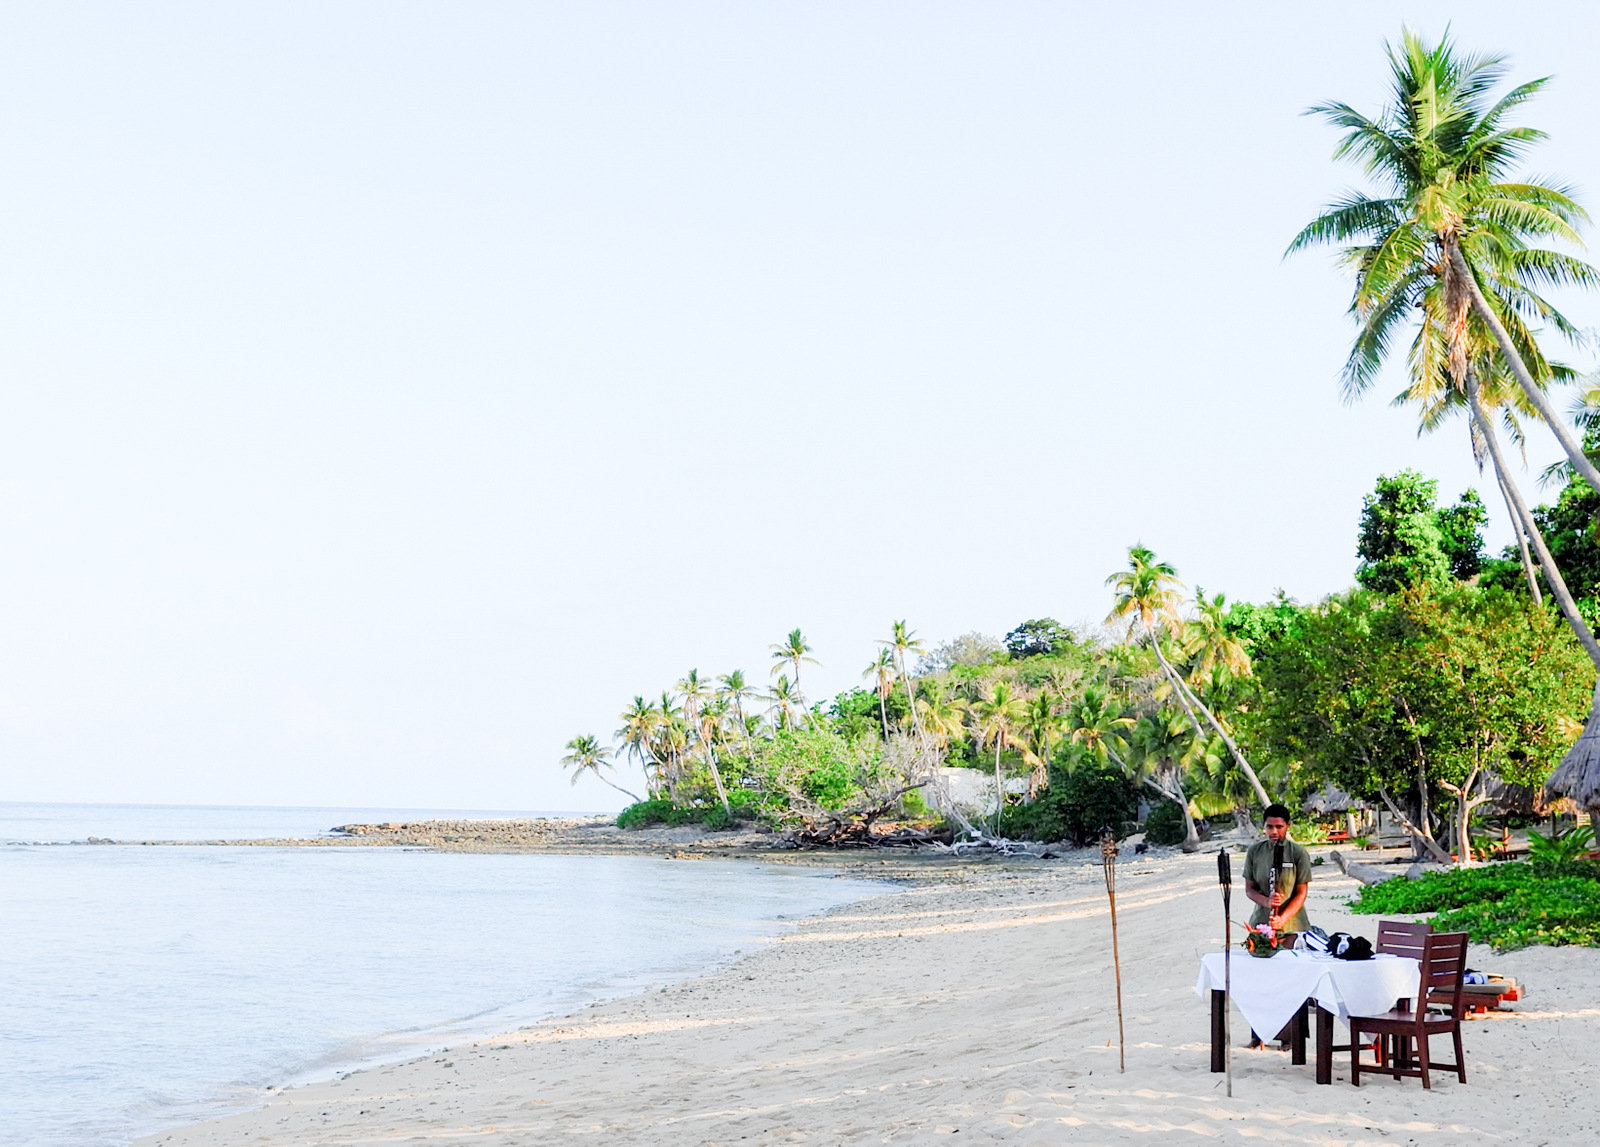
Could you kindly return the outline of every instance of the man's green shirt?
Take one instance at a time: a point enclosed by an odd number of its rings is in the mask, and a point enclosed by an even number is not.
[[[1309,884],[1312,876],[1311,857],[1303,846],[1291,840],[1283,842],[1283,865],[1278,876],[1277,890],[1283,894],[1284,903],[1291,898],[1298,887]],[[1262,840],[1251,846],[1247,852],[1244,864],[1244,878],[1253,882],[1258,890],[1270,893],[1271,871],[1274,844],[1269,840]],[[1280,928],[1284,931],[1305,932],[1310,925],[1303,905],[1293,917],[1284,920]],[[1271,911],[1265,906],[1257,904],[1249,922],[1254,925],[1268,922]]]

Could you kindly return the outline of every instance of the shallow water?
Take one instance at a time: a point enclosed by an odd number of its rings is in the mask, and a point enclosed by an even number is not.
[[[83,1147],[122,1144],[141,1133],[251,1105],[265,1086],[324,1075],[356,1063],[402,1058],[704,970],[807,915],[882,889],[813,869],[629,857],[439,854],[395,848],[124,847],[0,845],[0,1143]],[[417,811],[345,810],[330,821],[321,810],[222,810],[140,814],[149,832],[78,831],[98,818],[82,806],[64,806],[55,825],[43,806],[27,806],[28,839],[98,836],[165,838],[234,836],[215,829],[320,817],[322,828],[352,820],[418,819]],[[13,805],[0,807],[0,836],[16,818]],[[281,836],[288,828],[243,833]]]

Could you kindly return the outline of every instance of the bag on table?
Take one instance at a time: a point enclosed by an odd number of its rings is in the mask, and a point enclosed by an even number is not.
[[[1327,951],[1339,959],[1354,961],[1371,959],[1374,954],[1372,943],[1364,937],[1342,932],[1336,932],[1328,936]]]

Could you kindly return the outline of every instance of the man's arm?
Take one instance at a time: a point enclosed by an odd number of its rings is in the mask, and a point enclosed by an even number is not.
[[[1245,885],[1247,897],[1256,904],[1273,909],[1281,899],[1281,893],[1275,891],[1269,895],[1261,890],[1252,879],[1246,878]]]
[[[1274,910],[1269,922],[1274,929],[1278,928],[1283,920],[1293,918],[1303,906],[1309,891],[1309,881],[1297,883],[1294,891],[1285,904]]]

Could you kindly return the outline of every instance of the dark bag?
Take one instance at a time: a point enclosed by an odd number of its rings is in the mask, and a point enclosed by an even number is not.
[[[1337,932],[1328,937],[1327,951],[1338,958],[1351,961],[1372,959],[1374,953],[1372,943],[1364,937],[1342,932]]]

